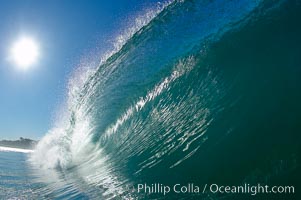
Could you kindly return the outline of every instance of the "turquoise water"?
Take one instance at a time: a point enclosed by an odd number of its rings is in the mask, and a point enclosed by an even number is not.
[[[70,79],[67,105],[66,109],[60,112],[57,122],[40,142],[35,152],[29,156],[28,164],[34,183],[39,185],[39,189],[32,190],[47,199],[298,199],[298,189],[300,185],[300,178],[301,86],[301,5],[300,1],[249,1],[245,0],[223,1],[190,1],[175,1],[163,6],[141,18],[137,26],[131,28],[117,40],[115,51],[105,58],[99,67],[80,71]],[[179,194],[171,193],[167,195],[139,193],[133,189],[140,183],[152,184],[157,183],[168,185],[193,183],[200,186],[206,184],[240,185],[244,184],[293,185],[297,189],[297,194],[266,194],[254,196],[239,194],[214,194],[209,192],[196,194]]]
[[[30,168],[28,167],[27,158],[28,160],[27,154],[15,152],[0,152],[0,199],[21,199],[19,200],[28,199],[39,199],[40,196],[35,193],[33,189],[38,187],[38,184],[33,182],[34,177],[30,175]]]

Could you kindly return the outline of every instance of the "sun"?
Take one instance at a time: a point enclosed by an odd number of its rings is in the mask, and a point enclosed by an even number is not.
[[[11,58],[14,63],[21,69],[26,70],[30,68],[36,63],[39,56],[39,48],[37,43],[32,39],[28,37],[23,37],[19,39],[13,44],[13,45],[11,49]]]

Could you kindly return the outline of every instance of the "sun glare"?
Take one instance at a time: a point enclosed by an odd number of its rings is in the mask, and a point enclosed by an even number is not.
[[[18,67],[24,70],[26,70],[28,69],[36,62],[39,55],[39,51],[37,43],[32,39],[31,38],[23,37],[14,43],[11,49],[11,58]]]

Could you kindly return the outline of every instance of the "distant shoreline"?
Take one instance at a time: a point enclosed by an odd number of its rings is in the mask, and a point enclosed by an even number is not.
[[[34,149],[38,142],[38,141],[33,140],[26,138],[20,137],[20,139],[18,140],[1,140],[0,142],[0,146],[3,147],[15,149],[14,148],[18,149],[31,150],[33,150]]]

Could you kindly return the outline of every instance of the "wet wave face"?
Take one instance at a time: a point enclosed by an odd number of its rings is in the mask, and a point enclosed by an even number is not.
[[[30,160],[36,180],[45,186],[36,189],[37,193],[44,194],[45,198],[68,199],[181,199],[241,199],[245,196],[225,194],[199,193],[171,194],[140,193],[135,189],[137,184],[146,183],[150,185],[156,183],[168,185],[193,183],[199,185],[214,183],[231,185],[264,183],[274,185],[300,185],[296,177],[300,176],[300,116],[301,85],[300,81],[301,69],[301,1],[275,1],[220,0],[208,1],[189,0],[167,2],[139,17],[125,33],[117,38],[114,51],[105,55],[99,67],[83,71],[70,79],[67,107],[56,124],[39,143]]]

